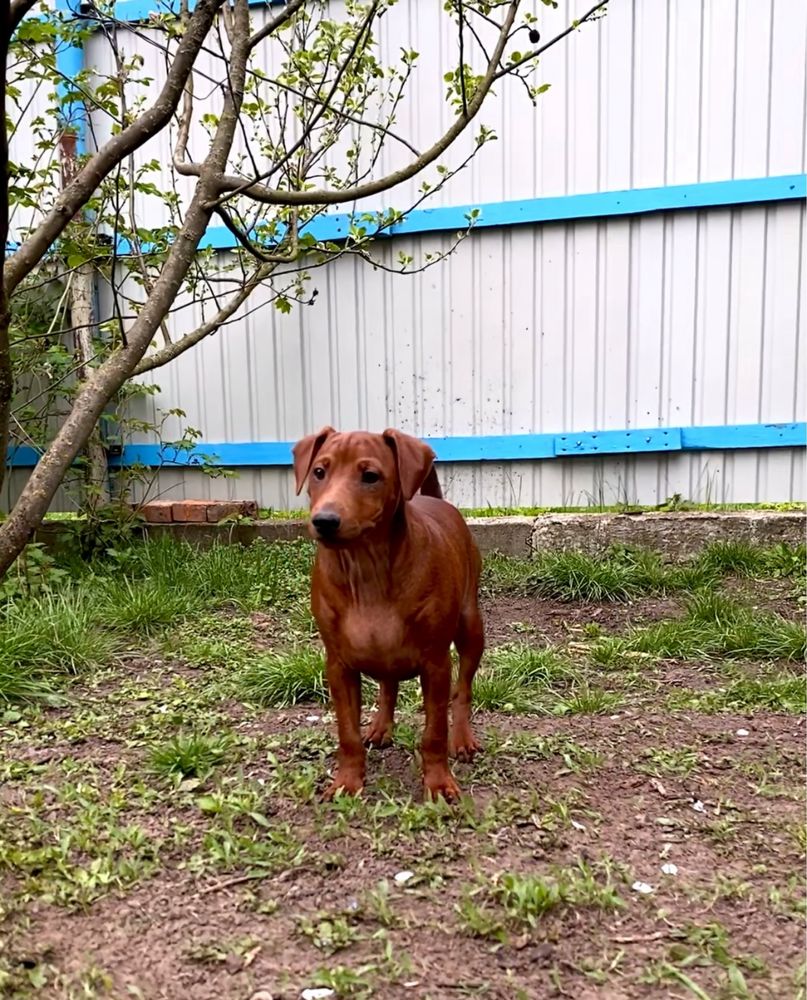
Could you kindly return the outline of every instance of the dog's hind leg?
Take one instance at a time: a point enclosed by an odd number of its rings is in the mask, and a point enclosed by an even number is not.
[[[459,671],[457,681],[452,696],[452,723],[450,741],[450,753],[462,761],[470,760],[481,747],[474,734],[471,725],[472,684],[474,676],[479,666],[484,649],[484,628],[475,597],[473,601],[464,609],[460,617],[455,643],[459,657]]]
[[[381,681],[378,702],[378,708],[369,726],[364,734],[364,745],[382,748],[392,745],[393,740],[394,716],[399,688],[399,681],[390,679]]]

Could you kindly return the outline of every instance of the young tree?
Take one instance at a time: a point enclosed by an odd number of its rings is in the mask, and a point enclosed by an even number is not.
[[[481,124],[450,166],[441,162],[476,119],[497,82],[520,81],[533,104],[544,89],[529,82],[541,53],[604,11],[601,1],[551,40],[540,40],[538,20],[525,0],[446,0],[442,11],[456,38],[457,61],[445,68],[446,98],[452,111],[451,124],[422,151],[397,131],[396,119],[419,54],[403,48],[398,64],[382,66],[378,56],[378,24],[395,0],[346,0],[335,17],[324,0],[293,0],[251,14],[248,0],[199,0],[137,26],[115,21],[114,6],[81,5],[78,16],[62,16],[29,0],[3,4],[0,42],[6,72],[0,87],[5,126],[0,137],[0,448],[5,455],[13,424],[43,452],[0,530],[0,575],[8,569],[36,529],[78,455],[93,455],[93,436],[105,408],[139,375],[162,366],[231,322],[258,286],[269,285],[274,303],[282,311],[311,298],[307,285],[313,271],[351,253],[379,266],[372,254],[373,241],[442,186],[495,135]],[[347,232],[326,240],[312,232],[312,222],[331,206],[363,203],[421,176],[419,192],[402,211],[357,208]],[[105,47],[105,67],[88,67],[73,79],[63,79],[57,56],[60,47],[86,42],[92,32]],[[227,228],[236,249],[224,258],[203,245],[212,222]],[[148,143],[161,136],[171,149],[170,170],[149,154]],[[429,267],[445,255],[427,255],[419,262],[400,254],[396,271]],[[203,305],[202,323],[183,328],[190,300]],[[92,316],[87,284],[97,284],[105,315]],[[158,51],[162,62],[159,87],[144,68]],[[88,151],[76,151],[76,135],[83,132]]]

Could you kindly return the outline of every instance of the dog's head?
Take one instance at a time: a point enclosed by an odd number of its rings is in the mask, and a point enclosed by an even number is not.
[[[315,434],[305,437],[296,444],[293,450],[297,494],[308,484],[311,516],[310,533],[319,541],[336,545],[345,544],[379,528],[391,519],[401,502],[412,498],[422,485],[435,459],[433,450],[417,439],[393,429],[377,434],[362,432],[339,433],[329,426]]]

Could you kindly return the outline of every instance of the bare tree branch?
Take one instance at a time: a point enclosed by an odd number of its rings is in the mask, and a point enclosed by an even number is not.
[[[134,369],[133,375],[137,376],[162,366],[215,332],[236,312],[258,286],[269,277],[276,265],[272,263],[265,263],[256,269],[252,278],[247,281],[213,317],[183,337],[145,357]]]
[[[523,56],[515,62],[499,70],[495,75],[494,80],[498,80],[505,76],[510,75],[521,66],[537,58],[543,53],[584,24],[592,19],[596,13],[607,6],[609,0],[601,0],[580,18],[576,20],[564,30],[543,45]]]
[[[217,180],[221,195],[217,201],[218,205],[237,194],[243,194],[265,204],[288,205],[313,205],[338,204],[346,201],[357,200],[380,193],[413,177],[436,160],[448,149],[478,113],[497,75],[497,70],[519,6],[518,0],[514,0],[508,6],[506,15],[485,74],[468,102],[467,111],[458,115],[454,123],[435,144],[408,165],[380,179],[339,190],[286,190],[268,187],[258,182],[269,175],[271,170],[252,181],[244,178],[224,175]]]
[[[298,244],[298,229],[296,212],[293,219],[291,232],[290,247],[289,252],[268,252],[255,245],[249,238],[237,225],[227,210],[221,206],[216,206],[215,212],[222,220],[225,226],[243,248],[258,260],[265,263],[282,263],[293,261],[299,253]]]
[[[303,6],[306,0],[290,0],[281,12],[271,19],[250,37],[249,42],[250,49],[254,49],[259,43],[276,32],[281,27]]]

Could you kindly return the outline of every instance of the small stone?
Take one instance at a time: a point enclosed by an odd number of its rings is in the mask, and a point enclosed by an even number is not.
[[[414,875],[414,872],[405,870],[399,872],[394,875],[394,881],[399,884],[402,885],[406,884]]]
[[[673,863],[669,862],[662,865],[661,868],[662,873],[666,875],[674,876],[678,874],[678,867]]]
[[[647,883],[639,881],[633,883],[631,889],[641,894],[649,894],[653,892],[653,887]]]
[[[704,803],[700,800],[695,800],[692,804],[692,809],[697,812],[701,813],[705,812],[705,808]]]
[[[736,730],[736,735],[739,737],[745,737],[749,735],[749,730],[742,728]]]
[[[334,989],[322,987],[324,988],[310,988],[304,989],[301,993],[301,1000],[327,1000],[332,997],[337,996]]]

